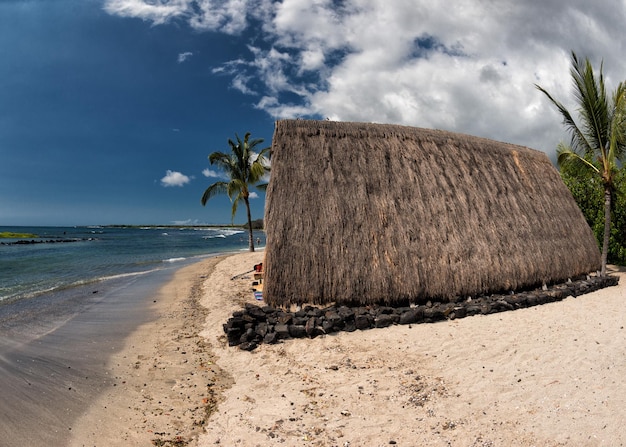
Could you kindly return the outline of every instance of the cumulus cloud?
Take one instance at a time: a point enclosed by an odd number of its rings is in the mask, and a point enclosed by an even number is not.
[[[179,172],[175,171],[167,170],[165,176],[161,180],[161,185],[165,187],[172,187],[176,186],[181,187],[190,182],[191,178]]]
[[[277,118],[311,117],[401,124],[462,132],[529,146],[552,153],[557,143],[566,137],[559,115],[534,86],[537,82],[573,110],[569,71],[570,50],[589,57],[597,68],[602,57],[608,86],[613,89],[626,73],[626,59],[621,57],[626,47],[623,19],[626,15],[626,4],[621,0],[609,0],[599,3],[577,0],[566,2],[555,0],[521,2],[506,0],[497,3],[475,0],[462,0],[453,4],[423,0],[248,0],[107,0],[105,9],[115,15],[140,17],[157,25],[175,20],[184,20],[197,31],[212,30],[235,35],[245,31],[249,55],[221,64],[213,74],[231,76],[233,88],[251,97],[256,107]]]
[[[208,178],[219,178],[223,176],[218,172],[207,168],[206,168],[202,171],[202,173],[203,175]]]
[[[250,192],[249,194],[249,198],[252,199],[258,199],[259,197],[258,193],[254,192]]]
[[[193,52],[183,52],[178,55],[178,63],[182,63],[189,59],[192,55],[193,57]]]

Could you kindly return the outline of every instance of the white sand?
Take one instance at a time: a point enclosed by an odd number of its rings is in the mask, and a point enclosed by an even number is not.
[[[233,281],[229,278],[248,269],[262,260],[262,253],[236,255],[221,262],[206,281],[202,304],[210,309],[203,334],[213,346],[217,365],[232,374],[234,381],[200,437],[199,446],[381,446],[386,445],[421,446],[626,446],[626,281],[623,277],[620,285],[577,298],[516,311],[443,322],[342,333],[309,340],[290,340],[277,345],[262,345],[251,353],[226,346],[222,325],[243,301],[255,302],[250,291],[250,277]]]
[[[106,367],[116,382],[95,401],[90,411],[72,426],[72,446],[263,446],[508,446],[626,446],[626,278],[622,276],[620,285],[573,299],[515,311],[444,322],[359,331],[261,346],[251,353],[227,346],[222,326],[245,302],[254,302],[250,275],[233,281],[233,276],[250,270],[263,259],[263,253],[246,253],[200,263],[182,270],[155,298],[159,319],[141,327]],[[206,408],[214,409],[215,396],[219,405],[207,421],[202,418]]]

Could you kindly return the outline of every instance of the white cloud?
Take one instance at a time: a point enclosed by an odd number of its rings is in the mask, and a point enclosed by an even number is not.
[[[189,225],[199,225],[203,224],[197,219],[187,219],[185,220],[176,220],[172,221],[173,226],[174,225],[182,226]]]
[[[206,168],[202,171],[202,173],[203,175],[208,178],[219,178],[223,176],[218,172],[207,168]]]
[[[134,17],[153,22],[154,26],[166,23],[173,19],[185,16],[187,15],[190,1],[186,0],[158,0],[154,1],[134,0],[105,0],[104,8],[107,13],[125,17]]]
[[[192,55],[193,57],[193,52],[183,52],[178,55],[178,63],[182,63],[189,59]]]
[[[252,95],[257,93],[248,86],[251,79],[251,77],[240,74],[235,74],[231,84],[232,88],[237,90],[244,94]]]
[[[542,85],[571,109],[575,109],[570,89],[569,64],[570,49],[590,58],[596,68],[604,57],[604,70],[609,89],[614,87],[626,74],[626,36],[623,32],[626,4],[621,0],[609,0],[594,3],[584,0],[504,1],[461,0],[451,3],[426,0],[248,0],[107,0],[105,10],[118,15],[140,17],[158,24],[173,20],[185,20],[197,30],[211,30],[231,34],[247,30],[249,57],[236,59],[214,69],[215,74],[232,76],[232,87],[254,98],[256,106],[276,118],[309,117],[391,123],[451,130],[529,146],[553,154],[556,143],[567,137],[560,118],[546,98],[533,87],[535,83]]]
[[[179,172],[175,171],[167,170],[165,176],[161,180],[161,185],[165,187],[172,187],[176,186],[181,187],[190,182],[191,178]]]
[[[161,25],[177,19],[183,19],[193,28],[199,31],[219,31],[229,34],[237,34],[244,30],[248,24],[246,8],[253,8],[255,3],[259,5],[259,10],[253,15],[258,15],[262,9],[263,0],[252,2],[245,0],[104,0],[104,10],[110,14],[125,17],[134,17],[151,22],[155,25]]]
[[[246,28],[247,24],[247,16],[246,14],[247,0],[199,0],[199,1],[189,3],[195,3],[198,13],[191,17],[190,24],[193,28],[200,30],[219,30],[227,34],[238,34]]]
[[[254,192],[250,192],[249,194],[249,198],[252,199],[258,199],[259,197],[258,193]]]

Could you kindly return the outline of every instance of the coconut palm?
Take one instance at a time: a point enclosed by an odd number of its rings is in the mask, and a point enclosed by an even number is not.
[[[535,86],[548,97],[562,115],[564,124],[571,134],[571,145],[560,143],[557,150],[558,164],[562,167],[567,166],[580,172],[587,171],[598,177],[604,188],[604,225],[601,275],[605,277],[607,261],[611,219],[611,200],[615,185],[615,178],[622,165],[623,158],[626,152],[626,84],[620,82],[612,96],[607,96],[601,63],[599,77],[595,76],[592,65],[588,59],[581,60],[572,52],[572,66],[570,70],[574,86],[574,95],[579,107],[580,127],[565,106],[554,98],[543,88],[538,85]]]
[[[233,221],[240,201],[244,202],[246,206],[249,235],[249,250],[254,252],[254,244],[250,206],[249,202],[250,194],[249,188],[252,186],[264,190],[268,184],[258,184],[269,171],[267,161],[269,155],[270,147],[264,148],[257,153],[253,150],[265,140],[257,139],[250,140],[250,131],[245,136],[242,142],[236,133],[236,143],[229,139],[230,153],[216,151],[210,154],[208,158],[211,164],[215,164],[223,170],[230,180],[215,182],[206,189],[201,199],[203,207],[211,197],[221,193],[227,193],[232,203],[232,217]]]

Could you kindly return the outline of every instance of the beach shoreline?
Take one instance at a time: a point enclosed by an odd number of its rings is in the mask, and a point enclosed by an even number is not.
[[[156,315],[152,320],[139,326],[125,341],[124,347],[109,359],[107,368],[115,378],[115,386],[107,388],[74,424],[69,446],[155,445],[162,446],[174,446],[193,445],[215,407],[222,389],[230,386],[229,374],[219,369],[214,363],[210,344],[200,336],[208,309],[198,305],[206,277],[224,257],[215,257],[203,260],[178,270],[170,281],[155,294],[151,311]]]
[[[151,308],[153,295],[158,288],[171,278],[173,271],[164,269],[150,274],[71,288],[58,293],[1,305],[0,317],[0,387],[2,394],[0,405],[0,443],[7,447],[65,445],[71,434],[75,420],[88,410],[93,400],[104,390],[116,384],[114,378],[106,366],[106,360],[120,349],[125,339],[141,324],[154,318]]]
[[[415,446],[626,446],[626,437],[622,429],[626,414],[622,404],[626,399],[626,322],[624,273],[620,271],[621,284],[575,298],[519,310],[428,324],[398,326],[322,336],[314,339],[296,339],[273,345],[261,345],[252,353],[228,346],[222,324],[246,303],[258,304],[251,291],[251,274],[233,279],[264,259],[262,251],[215,258],[181,269],[155,298],[156,319],[139,327],[127,340],[124,348],[111,358],[110,366],[118,385],[105,391],[73,426],[71,446],[147,445],[227,446]]]

